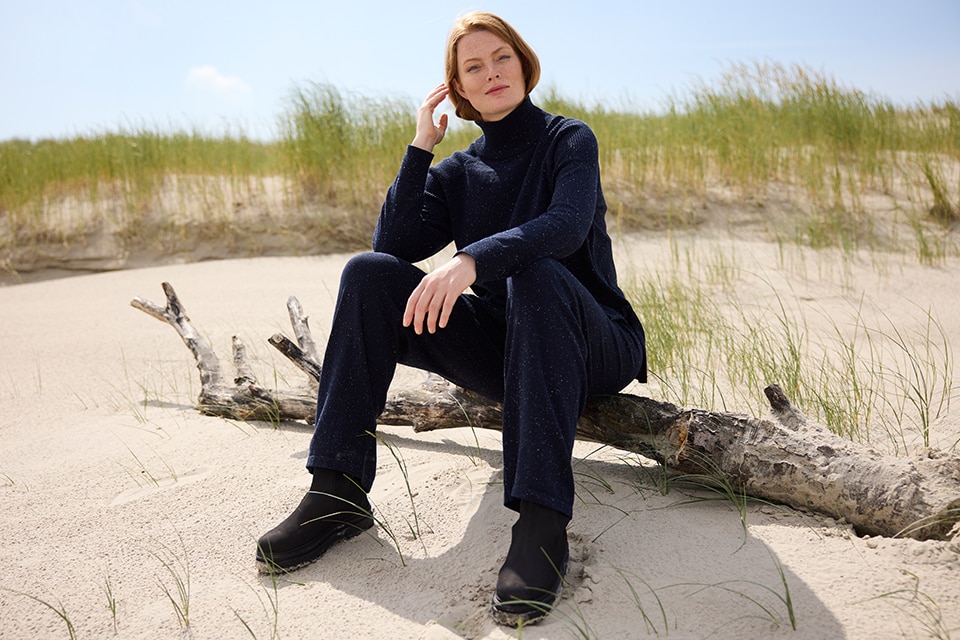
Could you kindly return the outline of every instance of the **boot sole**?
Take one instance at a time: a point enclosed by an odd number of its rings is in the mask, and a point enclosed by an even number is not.
[[[555,605],[562,597],[562,585],[554,593],[554,597],[550,602],[528,601],[517,601],[501,602],[494,596],[492,607],[492,618],[498,625],[515,628],[536,624],[551,613]]]
[[[272,554],[268,557],[264,549],[258,548],[256,554],[256,565],[259,573],[268,574],[280,571],[286,572],[293,571],[313,563],[317,560],[330,548],[337,543],[357,536],[372,527],[374,523],[372,519],[367,517],[361,517],[351,521],[338,522],[335,527],[331,527],[325,535],[312,541],[308,544],[280,554]]]
[[[518,628],[522,626],[533,625],[549,615],[561,598],[563,590],[564,579],[568,566],[569,554],[561,566],[560,578],[552,591],[552,597],[549,601],[529,600],[513,600],[502,602],[495,592],[492,602],[492,617],[497,624],[508,627]]]

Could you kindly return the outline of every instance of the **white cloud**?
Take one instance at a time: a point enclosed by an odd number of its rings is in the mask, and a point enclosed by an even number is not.
[[[252,93],[252,88],[237,76],[228,76],[221,74],[214,66],[207,65],[190,68],[186,80],[186,85],[196,88],[220,93],[247,94]]]

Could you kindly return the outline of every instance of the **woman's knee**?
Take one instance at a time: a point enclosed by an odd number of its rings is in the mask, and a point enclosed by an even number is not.
[[[389,254],[377,252],[366,252],[354,256],[347,262],[341,274],[341,288],[367,290],[386,286],[392,288],[400,283],[415,280],[418,269],[409,263]]]

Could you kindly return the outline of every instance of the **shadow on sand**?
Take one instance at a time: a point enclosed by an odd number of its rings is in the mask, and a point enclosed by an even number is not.
[[[781,564],[768,545],[750,534],[733,503],[687,492],[661,493],[637,460],[594,459],[590,444],[579,445],[573,462],[579,490],[570,528],[571,559],[562,600],[551,616],[534,628],[523,630],[523,637],[635,638],[639,637],[726,638],[842,638],[842,626],[797,575]],[[400,466],[384,445],[379,445],[380,467],[371,499],[384,524],[335,548],[314,564],[278,578],[278,588],[332,588],[421,625],[437,624],[464,638],[485,637],[496,631],[488,610],[497,572],[508,547],[514,514],[502,506],[501,457],[494,433],[475,441],[475,434],[464,428],[459,441],[431,433],[428,440],[392,426],[385,436],[399,452],[444,456],[447,463]],[[301,611],[304,616],[317,615],[320,624],[321,612]],[[503,629],[509,638],[518,632]]]

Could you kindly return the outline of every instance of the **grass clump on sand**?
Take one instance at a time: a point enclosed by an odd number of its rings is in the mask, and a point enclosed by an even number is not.
[[[332,86],[314,83],[295,88],[289,100],[287,109],[280,119],[281,136],[278,145],[284,175],[293,180],[295,199],[301,203],[322,202],[356,211],[377,212],[386,189],[395,175],[400,157],[415,133],[414,107],[405,100],[384,98],[378,99],[347,95]]]
[[[652,393],[680,405],[727,411],[748,411],[759,418],[769,407],[762,389],[775,382],[803,412],[838,435],[854,441],[877,444],[900,456],[938,445],[955,451],[960,442],[937,442],[936,425],[948,412],[955,392],[953,347],[942,322],[930,308],[915,307],[909,327],[897,325],[878,304],[862,299],[842,312],[816,308],[789,289],[790,272],[778,275],[784,282],[770,282],[777,274],[758,266],[742,267],[726,246],[673,251],[671,259],[657,265],[651,274],[624,285],[645,325]],[[807,322],[806,314],[822,314],[830,322]]]

